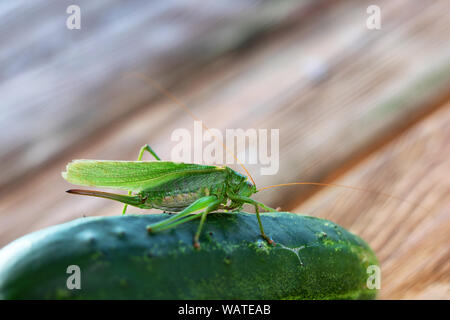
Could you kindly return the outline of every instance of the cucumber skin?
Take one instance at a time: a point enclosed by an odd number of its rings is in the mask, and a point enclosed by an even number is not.
[[[192,244],[193,236],[198,226],[197,220],[186,223],[174,229],[155,234],[147,234],[146,225],[168,218],[166,214],[82,218],[32,233],[16,240],[0,250],[0,299],[374,299],[378,291],[367,289],[366,282],[368,275],[365,271],[369,265],[378,265],[378,261],[369,246],[362,240],[341,227],[327,220],[290,213],[279,212],[261,215],[266,232],[278,245],[271,247],[261,240],[255,215],[246,213],[215,213],[208,216],[201,239],[201,250],[195,250]],[[65,284],[69,276],[66,272],[68,265],[78,265],[81,270],[81,290],[68,290]],[[300,248],[298,255],[285,247]]]

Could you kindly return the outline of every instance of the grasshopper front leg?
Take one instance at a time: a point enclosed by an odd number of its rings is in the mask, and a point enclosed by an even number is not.
[[[269,244],[275,244],[275,242],[266,235],[262,224],[259,211],[259,207],[261,207],[266,210],[271,212],[275,212],[278,211],[274,209],[269,207],[262,203],[252,199],[248,197],[236,195],[228,195],[230,199],[237,202],[246,203],[253,205],[255,208],[257,218],[261,234],[261,235],[268,243]]]
[[[160,158],[147,143],[146,145],[142,146],[139,153],[137,160],[138,161],[142,161],[142,158],[145,151],[148,151],[155,159],[159,161],[161,160]],[[123,208],[122,214],[124,215],[126,212],[128,206],[126,203]],[[129,197],[132,193],[130,190],[128,193]]]

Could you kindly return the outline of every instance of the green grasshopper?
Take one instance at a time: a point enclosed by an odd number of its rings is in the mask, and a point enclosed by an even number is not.
[[[200,223],[194,238],[194,247],[200,248],[199,239],[207,215],[217,209],[224,210],[238,211],[246,203],[254,206],[261,235],[270,245],[274,242],[265,234],[260,218],[259,207],[269,211],[277,211],[249,197],[258,191],[254,184],[249,181],[247,177],[226,166],[215,166],[163,161],[156,154],[148,144],[141,148],[137,161],[75,160],[68,164],[66,171],[61,174],[69,183],[85,186],[106,187],[127,190],[129,195],[116,194],[98,191],[72,189],[67,191],[68,193],[106,198],[124,203],[123,215],[129,205],[145,209],[155,208],[170,212],[178,212],[177,214],[163,221],[147,226],[148,232],[160,232],[200,217]],[[157,161],[142,161],[143,154],[147,150]]]
[[[93,196],[115,200],[124,203],[123,215],[129,205],[146,209],[155,208],[170,212],[178,212],[178,214],[160,222],[147,226],[148,232],[158,232],[172,228],[194,219],[200,218],[200,223],[194,238],[194,247],[199,248],[199,238],[207,215],[217,209],[224,210],[239,211],[246,203],[254,206],[261,235],[270,245],[275,243],[265,234],[260,218],[259,207],[272,212],[276,210],[249,197],[260,191],[275,187],[294,185],[307,185],[339,187],[377,194],[402,201],[406,201],[400,198],[383,193],[371,191],[355,187],[329,183],[307,182],[294,182],[269,186],[257,189],[251,176],[245,167],[241,164],[253,183],[249,182],[247,177],[225,166],[212,166],[164,161],[155,153],[148,144],[141,148],[137,161],[75,160],[67,165],[67,171],[62,173],[63,177],[70,183],[86,186],[107,187],[127,190],[129,196],[97,191],[73,189],[66,191],[73,194]],[[183,103],[151,78],[144,76],[143,78],[156,89],[195,118]],[[157,161],[142,161],[143,154],[147,150]],[[408,202],[413,205],[421,207],[413,202]]]

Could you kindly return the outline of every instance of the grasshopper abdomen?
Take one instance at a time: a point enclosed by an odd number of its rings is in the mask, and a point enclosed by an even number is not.
[[[178,212],[182,210],[197,200],[205,196],[211,195],[208,188],[200,188],[196,191],[172,192],[163,194],[153,193],[147,193],[143,195],[146,197],[146,204],[150,207],[166,211],[173,212]]]

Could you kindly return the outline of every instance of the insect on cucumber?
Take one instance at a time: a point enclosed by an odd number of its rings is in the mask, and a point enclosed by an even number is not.
[[[248,171],[235,155],[222,144],[228,153],[229,151],[245,171],[248,177],[226,166],[216,166],[162,161],[149,145],[145,145],[141,148],[137,161],[74,160],[67,165],[67,171],[61,174],[70,183],[85,186],[106,187],[127,190],[129,195],[117,194],[99,191],[72,189],[67,191],[68,193],[98,197],[110,199],[124,203],[123,215],[129,205],[145,209],[155,208],[170,212],[178,213],[163,221],[149,225],[146,230],[153,233],[169,229],[194,219],[201,219],[194,237],[194,247],[200,248],[199,239],[207,215],[216,210],[240,211],[245,203],[254,206],[261,236],[270,244],[274,244],[273,240],[266,235],[260,217],[260,208],[273,212],[277,210],[251,198],[253,194],[270,188],[289,185],[308,185],[341,187],[366,192],[374,193],[403,201],[405,200],[382,193],[344,185],[309,182],[300,182],[275,185],[257,189],[253,179]],[[183,103],[153,80],[149,78],[145,78],[154,87],[181,107],[195,119],[197,119]],[[156,161],[141,161],[146,150],[154,157]]]
[[[148,144],[142,147],[137,161],[75,160],[67,165],[67,171],[62,173],[63,177],[70,183],[86,186],[107,187],[128,190],[130,195],[124,195],[98,191],[72,189],[67,191],[68,193],[92,196],[110,199],[125,203],[123,213],[125,213],[128,204],[143,209],[155,208],[170,212],[180,212],[165,220],[146,227],[149,232],[157,232],[169,229],[193,219],[200,218],[200,223],[194,238],[194,246],[199,248],[199,239],[207,214],[217,209],[239,211],[245,203],[253,205],[255,209],[261,235],[270,245],[274,242],[265,233],[261,221],[259,211],[260,207],[268,211],[277,211],[249,197],[258,191],[254,184],[249,181],[247,177],[225,166],[212,166],[164,161],[159,158]],[[152,154],[156,161],[141,161],[145,150]]]
[[[75,160],[67,165],[67,171],[61,174],[70,183],[86,186],[109,187],[128,190],[128,196],[119,194],[88,190],[70,189],[67,193],[92,196],[110,199],[125,203],[123,213],[124,215],[129,204],[143,209],[156,208],[166,211],[179,213],[163,221],[148,226],[147,231],[152,232],[157,232],[169,229],[194,219],[200,218],[200,223],[194,238],[194,247],[200,248],[199,239],[207,215],[217,209],[239,211],[245,203],[249,204],[254,206],[261,235],[269,244],[274,244],[273,240],[268,237],[264,231],[259,212],[260,207],[268,211],[277,211],[249,197],[258,191],[253,179],[248,171],[235,155],[222,144],[225,149],[234,157],[248,175],[247,177],[226,166],[211,166],[163,161],[148,144],[141,148],[137,161],[117,161]],[[141,74],[134,74],[141,78],[180,107],[194,119],[198,119],[182,102],[158,83],[149,77]],[[145,151],[149,152],[157,161],[141,161]],[[248,181],[249,176],[252,182]]]

